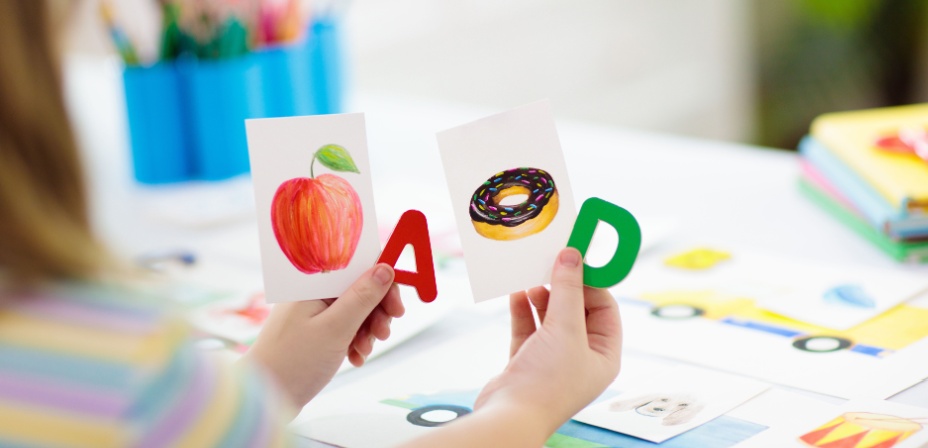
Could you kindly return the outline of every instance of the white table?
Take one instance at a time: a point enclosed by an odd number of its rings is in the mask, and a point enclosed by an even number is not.
[[[645,133],[631,130],[602,127],[558,119],[558,129],[577,199],[598,196],[623,206],[641,218],[673,221],[673,231],[658,244],[715,242],[824,263],[847,263],[928,274],[928,266],[900,265],[800,196],[797,188],[798,162],[795,152]],[[253,212],[248,210],[247,188],[232,185],[221,192],[243,201],[228,213],[228,223],[205,226],[169,226],[147,214],[147,208],[161,196],[175,197],[194,187],[185,186],[156,190],[140,188],[132,182],[129,170],[118,67],[112,62],[73,60],[68,67],[69,101],[87,156],[95,208],[94,218],[107,240],[127,254],[177,247],[201,247],[205,262],[247,274],[246,284],[260,280]],[[413,207],[426,213],[432,227],[453,225],[434,133],[497,112],[492,110],[365,92],[352,101],[350,111],[365,111],[379,220],[392,225],[403,211]],[[504,312],[504,305],[498,301],[462,308],[363,368],[339,374],[327,390],[334,390],[393,366],[441,341],[472,330]],[[923,383],[900,394],[892,399],[928,407],[928,387]],[[467,288],[444,291],[439,284],[440,298],[467,304]],[[399,191],[415,191],[397,199]]]

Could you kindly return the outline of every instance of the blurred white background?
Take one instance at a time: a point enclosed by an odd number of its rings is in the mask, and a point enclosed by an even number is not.
[[[359,0],[339,5],[347,54],[347,81],[350,94],[385,93],[452,101],[502,110],[543,98],[551,99],[558,116],[649,130],[744,142],[751,135],[752,80],[749,38],[749,3],[737,0],[642,1],[624,0],[584,0],[571,2],[547,0],[390,0]],[[99,54],[113,51],[100,23],[95,0],[79,2],[68,40],[72,52]],[[116,0],[117,17],[136,41],[157,29],[157,24],[140,19],[152,11],[154,0]]]
[[[561,116],[644,129],[729,140],[744,140],[750,135],[752,78],[749,42],[749,2],[734,0],[649,1],[609,0],[556,1],[550,0],[457,0],[436,2],[427,0],[357,0],[350,5],[345,23],[352,64],[351,78],[359,91],[377,90],[480,104],[503,109],[547,97]]]
[[[493,110],[503,110],[543,98],[550,98],[559,117],[668,133],[794,149],[813,118],[826,112],[922,102],[928,102],[928,1],[910,0],[837,2],[832,0],[788,0],[781,2],[730,0],[577,0],[439,0],[307,0],[314,11],[333,11],[341,20],[347,67],[346,78],[349,96],[375,93],[470,104]],[[118,20],[143,54],[155,52],[158,11],[156,0],[112,0]],[[98,0],[74,0],[75,10],[67,41],[73,53],[113,53],[98,14]]]

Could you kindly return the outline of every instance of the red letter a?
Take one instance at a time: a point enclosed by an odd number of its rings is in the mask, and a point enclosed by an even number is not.
[[[416,289],[420,299],[424,302],[432,302],[437,296],[437,291],[431,246],[425,214],[417,210],[408,210],[401,216],[377,263],[387,263],[394,267],[404,248],[409,244],[413,246],[418,273],[402,270],[396,270],[395,282],[412,286]]]

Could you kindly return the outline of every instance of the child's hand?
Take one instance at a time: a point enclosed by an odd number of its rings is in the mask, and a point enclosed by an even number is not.
[[[408,448],[441,446],[447,448],[480,446],[539,447],[565,422],[594,399],[615,379],[620,367],[621,341],[621,326],[616,302],[608,291],[583,287],[581,256],[576,249],[569,248],[561,251],[553,272],[551,291],[541,287],[511,295],[510,300],[512,319],[512,338],[509,364],[501,374],[489,382],[477,398],[475,405],[477,411],[403,445]],[[533,304],[542,326],[536,327],[532,310]]]
[[[392,318],[402,316],[405,310],[397,286],[393,284],[394,270],[387,264],[379,264],[366,272],[339,298],[276,304],[255,343],[246,355],[263,365],[275,378],[297,407],[302,407],[330,381],[346,356],[354,366],[361,366],[372,350],[374,338],[385,340],[389,335]]]
[[[560,252],[552,276],[551,292],[542,286],[510,295],[510,304],[512,324],[511,357],[507,368],[483,389],[474,406],[478,409],[500,407],[529,412],[544,423],[549,435],[581,409],[597,397],[616,377],[620,368],[621,342],[621,326],[617,303],[608,291],[583,286],[582,279],[583,266],[580,254],[576,249],[568,248]],[[533,305],[541,323],[540,328],[536,328],[532,307]]]

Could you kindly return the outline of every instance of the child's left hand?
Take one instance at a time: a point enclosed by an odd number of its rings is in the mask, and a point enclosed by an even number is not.
[[[331,380],[346,356],[353,365],[361,367],[372,350],[374,338],[385,340],[390,334],[391,318],[403,316],[405,310],[400,298],[398,287],[393,283],[395,272],[388,264],[378,264],[366,272],[339,298],[275,304],[258,338],[245,357],[254,359],[272,374],[297,407],[302,407],[311,399]]]

